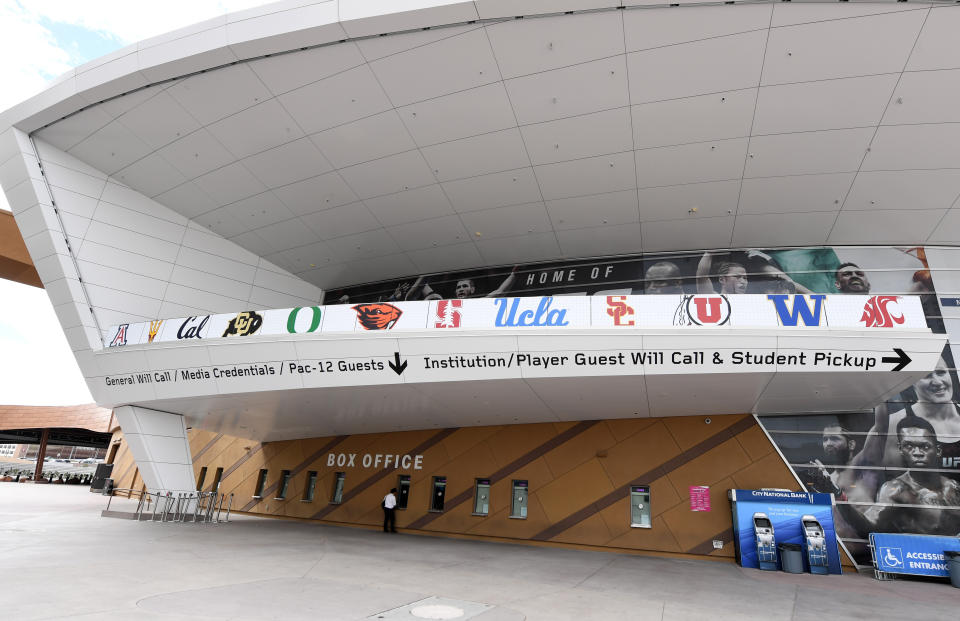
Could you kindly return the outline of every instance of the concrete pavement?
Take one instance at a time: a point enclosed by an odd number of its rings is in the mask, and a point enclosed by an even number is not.
[[[242,516],[222,525],[141,523],[98,517],[106,499],[89,493],[84,487],[0,483],[0,573],[5,579],[0,594],[0,617],[13,620],[65,619],[78,620],[284,619],[335,620],[417,618],[401,607],[435,597],[424,604],[460,605],[467,618],[480,621],[616,619],[908,619],[954,619],[960,606],[960,591],[945,584],[913,581],[879,582],[868,576],[850,575],[825,577],[744,570],[731,563],[662,558],[438,538]],[[124,509],[124,501],[115,498],[113,509]]]

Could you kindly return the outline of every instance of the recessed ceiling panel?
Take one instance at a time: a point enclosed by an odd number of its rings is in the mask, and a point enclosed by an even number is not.
[[[734,139],[640,150],[636,152],[637,177],[639,188],[734,179],[742,176],[747,146],[747,138]]]
[[[876,131],[871,150],[863,162],[863,170],[894,170],[917,169],[956,168],[960,165],[960,124],[924,124],[922,125],[882,126]]]
[[[633,144],[630,111],[627,107],[521,127],[524,142],[531,161],[535,165],[572,160],[612,153],[618,153],[632,150]]]
[[[557,237],[564,257],[568,258],[591,257],[599,257],[622,254],[634,254],[642,250],[641,235],[643,224],[638,222],[611,226],[604,226],[573,230],[562,230],[557,232]]]
[[[425,146],[514,127],[516,123],[513,111],[502,81],[491,84],[416,103],[399,109],[401,118],[418,145]]]
[[[535,171],[544,199],[549,200],[631,189],[637,186],[634,153],[630,152],[546,165],[536,167]]]
[[[830,174],[785,176],[743,179],[738,212],[742,214],[786,213],[793,212],[834,211],[839,209],[855,177],[855,172]]]
[[[438,181],[447,181],[529,166],[530,162],[519,130],[515,128],[426,147],[421,150]]]
[[[827,238],[837,218],[837,212],[815,212],[809,213],[739,214],[736,219],[731,245],[739,247],[749,246],[751,240],[760,235],[767,235],[772,246],[814,246],[826,243]]]
[[[640,221],[683,219],[693,215],[699,217],[708,217],[729,215],[736,211],[737,199],[741,184],[739,180],[709,182],[647,188],[639,190]]]
[[[577,21],[568,19],[564,16],[548,17],[527,20],[512,20],[490,25],[486,28],[503,77],[507,79],[623,54],[624,44],[622,21],[619,13],[608,11],[582,15]]]
[[[308,134],[320,131],[390,109],[391,105],[368,65],[362,65],[299,88],[279,96],[278,100],[297,122],[300,128]]]
[[[528,167],[497,173],[476,176],[442,183],[443,189],[457,211],[462,212],[532,202],[541,199],[540,189],[532,168]]]
[[[623,11],[623,18],[627,52],[662,47],[759,30],[766,30],[770,24],[772,5],[759,4],[738,6],[736,11],[730,11],[728,6],[716,6],[698,7],[694,10],[680,7],[637,9]]]
[[[335,167],[340,168],[411,150],[416,147],[409,133],[394,109],[383,113],[377,114],[314,134],[310,137]]]
[[[505,84],[519,124],[528,124],[626,106],[630,103],[627,81],[626,65],[624,56],[610,58],[576,65],[523,77],[506,80]]]
[[[955,7],[947,6],[940,6],[931,9],[911,53],[909,61],[906,66],[906,71],[917,71],[937,69],[951,69],[960,67],[960,49],[956,44],[956,34],[960,29],[960,12]]]
[[[960,193],[960,170],[908,170],[906,171],[861,171],[857,176],[844,204],[844,209],[891,209],[902,210],[948,208],[953,205]]]
[[[248,65],[242,63],[185,78],[170,87],[166,92],[182,106],[202,125],[206,125],[269,99],[272,95]]]
[[[249,66],[274,95],[279,95],[366,63],[355,42],[343,42],[323,46],[318,48],[277,55],[252,61]]]
[[[224,166],[233,162],[235,158],[205,129],[201,129],[193,133],[181,138],[157,151],[165,160],[176,168],[186,177],[192,179]]]
[[[562,230],[639,222],[637,190],[624,191],[548,201],[546,206],[554,227],[558,231]]]
[[[274,194],[294,213],[298,215],[308,214],[319,210],[332,208],[341,205],[357,201],[358,197],[337,172],[330,172],[298,182],[274,189]]]
[[[645,252],[692,249],[729,247],[734,223],[734,216],[725,216],[712,218],[699,218],[693,217],[683,220],[679,220],[644,222],[642,226],[643,248]]]
[[[740,90],[650,103],[632,107],[632,115],[635,145],[637,149],[744,137],[749,135],[755,107],[756,89]]]
[[[301,138],[304,134],[291,117],[276,99],[271,99],[257,105],[237,113],[210,125],[207,128],[214,137],[237,158],[243,158]]]
[[[360,198],[366,198],[399,192],[432,184],[436,179],[419,151],[414,150],[341,169],[340,173],[344,180]]]
[[[449,201],[439,184],[431,184],[423,187],[369,199],[365,201],[368,208],[384,226],[390,226],[448,215],[454,213]]]
[[[935,123],[960,122],[960,70],[950,70],[907,72],[901,75],[896,90],[881,123],[888,125],[923,123]]]
[[[769,85],[899,72],[903,69],[926,16],[925,11],[905,11],[874,16],[840,19],[771,29],[765,58],[762,84]]]
[[[245,158],[242,163],[254,176],[268,187],[274,188],[286,185],[331,171],[333,167],[309,139],[305,137],[272,149]]]
[[[894,244],[913,243],[909,240],[926,240],[937,228],[946,211],[944,208],[933,210],[916,210],[896,211],[892,210],[854,211],[844,210],[840,212],[836,224],[827,241],[832,244]]]
[[[356,202],[304,215],[300,218],[301,224],[306,224],[320,239],[325,240],[382,228],[381,224],[370,212],[362,202]]]
[[[468,241],[470,237],[458,215],[451,215],[412,223],[398,225],[390,227],[388,231],[402,251],[408,251],[461,243]]]
[[[630,80],[630,93],[633,104],[715,93],[757,86],[764,57],[764,46],[768,35],[764,30],[631,53],[627,55]]]
[[[856,171],[860,166],[874,133],[874,128],[868,128],[756,136],[751,138],[744,177],[768,177],[773,176]]]
[[[514,236],[524,233],[541,233],[550,232],[554,229],[543,202],[530,203],[464,213],[459,215],[470,235],[480,239]]]

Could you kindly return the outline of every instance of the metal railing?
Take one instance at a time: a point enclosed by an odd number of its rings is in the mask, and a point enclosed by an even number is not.
[[[118,488],[109,493],[106,511],[110,511],[113,497],[119,493],[126,493],[128,498],[139,497],[138,504],[132,518],[138,521],[193,523],[214,523],[229,522],[234,494],[219,494],[215,491],[207,492],[180,492],[164,491],[152,492],[144,490]],[[225,501],[227,502],[226,513],[221,521],[221,515]]]

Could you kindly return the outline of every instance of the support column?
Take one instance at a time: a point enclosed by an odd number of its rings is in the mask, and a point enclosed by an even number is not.
[[[41,481],[44,462],[49,436],[49,429],[44,428],[42,431],[40,443],[37,454],[37,461],[33,478],[33,482]]]
[[[167,491],[180,492],[195,491],[192,460],[184,419],[182,415],[132,406],[121,406],[113,410],[145,484],[150,492]]]

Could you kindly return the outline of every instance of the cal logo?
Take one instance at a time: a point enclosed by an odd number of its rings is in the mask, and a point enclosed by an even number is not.
[[[436,320],[434,326],[436,328],[459,328],[461,323],[462,304],[462,300],[458,299],[456,300],[440,300],[437,305],[436,310]]]
[[[246,311],[240,313],[230,321],[222,336],[226,337],[231,335],[246,336],[256,333],[262,325],[263,317],[254,311]]]
[[[821,322],[823,304],[826,297],[824,294],[808,295],[769,294],[767,296],[773,303],[780,320],[781,325],[791,327],[802,325],[811,326],[820,326]],[[793,298],[792,305],[788,306],[788,298]],[[811,310],[810,302],[814,303]]]
[[[178,329],[177,334],[177,339],[204,338],[202,333],[210,317],[209,315],[203,317],[203,319],[197,322],[198,316],[187,317]]]
[[[673,324],[678,326],[693,325],[702,326],[707,325],[718,326],[728,324],[731,314],[731,305],[726,295],[685,295],[675,311]]]
[[[158,320],[156,321],[151,321],[150,324],[148,334],[148,342],[151,343],[155,340],[163,323],[163,320]]]
[[[118,326],[117,332],[111,341],[109,347],[123,346],[127,344],[127,331],[129,327],[129,324],[122,324]]]
[[[606,296],[607,307],[606,312],[613,320],[614,326],[635,326],[635,321],[631,318],[635,315],[635,311],[631,306],[626,303],[626,296]]]
[[[364,329],[369,330],[379,330],[392,329],[402,314],[401,310],[395,306],[385,303],[368,303],[366,304],[359,304],[352,307],[357,313],[359,322]]]
[[[899,300],[899,296],[887,295],[880,295],[869,298],[865,304],[860,322],[864,323],[865,327],[891,328],[896,324],[903,324],[905,320],[903,314],[896,315],[892,314],[890,306],[892,303],[895,307]]]

